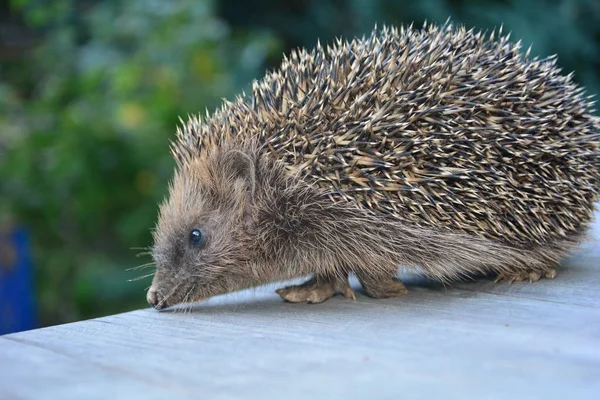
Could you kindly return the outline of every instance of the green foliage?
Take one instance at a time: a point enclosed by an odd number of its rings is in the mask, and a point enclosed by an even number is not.
[[[150,229],[154,224],[158,202],[162,199],[174,166],[167,147],[180,117],[216,107],[222,97],[230,97],[246,87],[251,79],[262,76],[266,67],[277,67],[283,53],[297,46],[312,47],[318,39],[325,43],[339,36],[349,37],[368,33],[375,24],[423,23],[424,19],[444,22],[448,17],[467,26],[491,30],[501,24],[535,54],[545,56],[556,53],[565,72],[576,71],[575,78],[593,93],[600,93],[600,4],[595,0],[434,0],[412,1],[384,0],[291,0],[287,2],[267,0],[12,0],[11,14],[35,36],[35,46],[18,60],[2,60],[0,86],[0,221],[10,219],[28,226],[33,236],[37,275],[38,299],[43,325],[64,322],[145,306],[143,289],[149,285],[149,279],[127,282],[139,274],[125,269],[150,261],[148,257],[136,260],[132,248],[151,245]]]
[[[78,21],[72,24],[73,2],[62,0],[42,2],[20,0],[14,4],[29,24],[39,30],[42,40],[30,59],[20,65],[21,86],[15,87],[3,81],[0,94],[4,112],[0,120],[3,151],[0,164],[0,208],[3,214],[29,226],[34,238],[41,314],[44,322],[67,321],[143,305],[146,280],[134,283],[126,282],[136,273],[124,273],[125,268],[151,260],[131,260],[135,252],[130,248],[149,245],[158,202],[163,198],[173,165],[168,149],[168,141],[173,138],[178,117],[216,106],[220,96],[232,95],[251,78],[260,74],[264,58],[277,48],[277,41],[266,35],[235,35],[224,22],[215,17],[211,1],[165,1],[153,0],[88,2],[85,9],[77,10]],[[252,58],[243,55],[252,49]]]

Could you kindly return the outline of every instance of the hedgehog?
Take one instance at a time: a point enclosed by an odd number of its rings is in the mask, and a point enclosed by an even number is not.
[[[600,174],[600,120],[594,113],[592,97],[574,82],[573,74],[562,75],[555,56],[540,59],[521,52],[521,42],[510,42],[510,34],[469,30],[448,20],[444,24],[426,23],[422,26],[375,27],[371,34],[350,41],[339,39],[323,48],[293,50],[280,66],[252,84],[250,97],[243,93],[206,116],[191,116],[179,126],[170,147],[176,166],[165,200],[160,204],[151,250],[156,269],[146,300],[158,310],[266,284],[307,277],[304,283],[275,290],[285,301],[320,303],[338,294],[355,299],[348,277],[354,275],[368,297],[385,299],[408,293],[399,276],[400,268],[445,284],[484,275],[499,281],[534,281],[554,278],[560,261],[574,251],[586,237],[598,197]]]

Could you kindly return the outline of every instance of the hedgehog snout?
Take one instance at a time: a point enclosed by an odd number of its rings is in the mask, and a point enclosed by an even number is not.
[[[158,310],[160,310],[168,307],[168,305],[165,300],[164,298],[159,291],[155,288],[152,287],[148,290],[146,298],[148,303],[154,308]]]

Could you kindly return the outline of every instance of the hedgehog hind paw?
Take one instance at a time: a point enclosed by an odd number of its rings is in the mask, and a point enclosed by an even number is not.
[[[280,297],[286,301],[294,303],[306,302],[315,304],[324,302],[335,295],[337,293],[341,293],[344,297],[355,299],[355,295],[353,290],[350,286],[347,277],[343,279],[331,277],[323,277],[317,275],[307,281],[299,285],[292,285],[276,290]]]
[[[379,299],[404,296],[409,292],[400,279],[395,276],[385,277],[375,277],[357,273],[357,277],[362,285],[364,290],[367,295],[373,298]]]
[[[494,283],[505,281],[511,284],[515,282],[520,282],[525,281],[534,282],[538,281],[543,278],[548,279],[553,279],[556,277],[557,273],[555,268],[550,268],[546,270],[524,270],[506,271],[498,273]]]

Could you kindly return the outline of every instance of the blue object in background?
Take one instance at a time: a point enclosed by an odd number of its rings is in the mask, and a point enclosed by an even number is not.
[[[28,236],[26,230],[20,227],[16,227],[4,232],[0,231],[0,335],[27,330],[35,328],[34,298],[33,285],[33,271]]]

